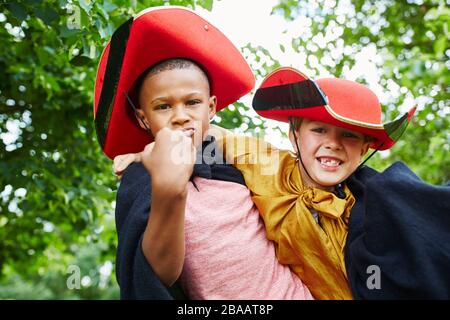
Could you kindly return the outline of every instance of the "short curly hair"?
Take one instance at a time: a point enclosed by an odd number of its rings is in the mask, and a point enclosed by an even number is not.
[[[179,69],[185,69],[194,68],[199,70],[204,76],[207,81],[210,88],[211,88],[211,83],[207,73],[204,68],[197,63],[191,60],[183,58],[173,58],[164,60],[156,64],[151,66],[144,71],[135,82],[135,87],[138,98],[143,84],[146,78],[151,75],[159,73],[165,71]]]

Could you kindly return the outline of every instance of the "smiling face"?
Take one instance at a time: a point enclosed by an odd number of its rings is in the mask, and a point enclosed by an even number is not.
[[[140,90],[139,99],[140,109],[137,111],[154,136],[159,130],[165,127],[175,130],[181,130],[184,134],[193,138],[193,142],[196,147],[200,146],[206,133],[209,128],[209,121],[214,116],[216,108],[216,96],[210,96],[210,90],[208,80],[205,74],[197,66],[193,65],[186,68],[178,68],[156,72],[147,76],[143,82]],[[141,127],[146,128],[140,120]]]
[[[304,172],[303,166],[300,166],[302,179],[305,185],[326,190],[330,190],[336,185],[342,182],[355,171],[359,164],[363,155],[367,152],[370,143],[363,134],[352,131],[321,122],[303,119],[297,132],[298,144],[302,161],[308,173]],[[296,149],[292,131],[290,131],[290,139]]]

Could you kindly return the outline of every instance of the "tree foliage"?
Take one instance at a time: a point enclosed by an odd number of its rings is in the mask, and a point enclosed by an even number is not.
[[[116,240],[113,214],[117,182],[111,173],[111,163],[103,154],[98,145],[93,124],[93,89],[97,64],[102,50],[114,30],[128,18],[146,7],[168,4],[212,9],[213,0],[134,1],[112,0],[27,0],[0,4],[0,71],[0,137],[3,142],[0,153],[0,298],[118,298],[113,268]],[[398,107],[411,101],[417,104],[419,111],[404,138],[387,157],[370,160],[374,166],[381,169],[393,160],[400,159],[406,162],[424,179],[435,184],[450,180],[449,133],[449,74],[450,8],[442,1],[385,1],[356,0],[347,4],[348,11],[338,12],[335,0],[306,1],[282,0],[273,9],[273,14],[283,15],[289,21],[310,18],[310,32],[279,47],[290,47],[301,55],[318,57],[317,61],[307,58],[306,63],[314,78],[322,68],[339,77],[355,64],[356,54],[366,47],[373,47],[381,58],[377,63],[380,84],[392,99],[384,106],[386,120],[398,115]],[[249,107],[237,102],[232,110],[223,110],[215,122],[228,128],[240,127],[247,131],[264,126],[246,114]],[[257,77],[261,77],[279,65],[266,49],[248,44],[242,51],[257,58],[251,62]],[[84,281],[80,290],[69,290],[66,283],[69,265],[79,265]],[[335,34],[326,45],[320,43],[317,35]],[[272,63],[258,63],[261,56]]]

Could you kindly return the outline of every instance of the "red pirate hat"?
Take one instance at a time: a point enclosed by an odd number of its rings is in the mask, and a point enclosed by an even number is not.
[[[215,27],[194,12],[184,7],[169,7],[165,6],[146,9],[120,26],[115,32],[103,52],[98,67],[95,87],[94,108],[95,125],[99,142],[105,154],[111,159],[120,154],[142,151],[145,145],[151,142],[152,138],[138,125],[132,109],[128,105],[125,94],[133,91],[135,82],[146,69],[157,63],[170,58],[185,58],[198,63],[206,72],[210,81],[212,95],[217,96],[217,111],[234,102],[253,88],[255,79],[249,66],[241,54],[228,38]]]
[[[369,147],[381,150],[390,149],[402,135],[415,112],[415,107],[396,120],[383,124],[381,120],[381,106],[377,97],[371,90],[364,86],[355,82],[336,78],[326,78],[313,81],[296,69],[286,67],[282,67],[269,74],[262,82],[253,99],[253,107],[258,114],[264,117],[280,121],[289,122],[289,117],[299,117],[319,121],[365,134],[376,139]]]

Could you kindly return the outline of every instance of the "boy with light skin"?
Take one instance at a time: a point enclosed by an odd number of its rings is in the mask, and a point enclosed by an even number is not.
[[[271,177],[260,174],[262,165],[242,164],[241,158],[246,158],[252,151],[228,150],[225,142],[225,151],[236,160],[236,167],[240,169],[252,194],[252,198],[264,220],[268,237],[276,243],[279,261],[288,265],[308,286],[316,299],[448,299],[450,295],[450,277],[446,271],[450,262],[450,219],[449,186],[433,186],[423,182],[403,163],[397,162],[380,173],[359,163],[369,147],[376,151],[390,149],[402,135],[415,112],[415,107],[394,121],[383,124],[381,120],[381,106],[375,94],[368,88],[355,82],[342,79],[326,78],[313,81],[297,70],[290,68],[280,68],[267,76],[254,96],[253,107],[261,116],[290,123],[289,137],[296,151],[295,158],[287,152],[280,152],[279,162],[274,164],[279,172]]]
[[[414,110],[396,122],[385,125],[381,124],[381,108],[376,95],[367,88],[357,83],[341,79],[327,78],[314,82],[297,70],[290,68],[280,68],[268,75],[256,92],[253,101],[253,107],[260,116],[290,123],[289,137],[296,154],[280,150],[278,163],[273,163],[275,174],[271,176],[261,174],[263,166],[259,164],[246,164],[245,160],[253,151],[229,150],[225,141],[224,149],[229,158],[233,158],[236,167],[243,173],[248,187],[252,192],[252,199],[258,208],[265,223],[268,238],[277,244],[277,255],[280,262],[288,265],[307,285],[316,299],[353,299],[347,275],[344,253],[347,238],[350,213],[356,201],[345,182],[356,171],[369,148],[384,149],[391,147],[402,133]]]

